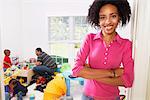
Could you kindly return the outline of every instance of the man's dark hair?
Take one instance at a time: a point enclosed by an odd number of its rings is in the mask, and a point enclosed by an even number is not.
[[[121,23],[122,21],[122,26],[126,25],[126,23],[130,21],[131,13],[131,11],[129,3],[127,0],[95,0],[91,6],[90,6],[87,18],[87,20],[90,24],[96,28],[97,27],[99,27],[99,12],[102,6],[106,5],[107,4],[111,4],[117,7],[118,12],[120,17]]]
[[[36,48],[36,51],[38,51],[42,52],[42,49],[40,48]]]

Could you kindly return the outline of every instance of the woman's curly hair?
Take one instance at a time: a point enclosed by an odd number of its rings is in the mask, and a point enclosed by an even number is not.
[[[127,0],[95,0],[91,6],[90,6],[87,18],[88,23],[89,23],[96,28],[97,27],[99,27],[99,12],[102,6],[106,5],[107,4],[111,4],[117,7],[117,9],[119,13],[120,19],[122,23],[122,26],[126,25],[126,23],[130,21],[131,13],[131,11],[129,3]]]

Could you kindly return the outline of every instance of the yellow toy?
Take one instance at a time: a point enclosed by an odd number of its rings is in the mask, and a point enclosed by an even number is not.
[[[65,81],[64,77],[60,74],[57,74],[54,78],[54,79],[50,81],[47,85],[46,89],[44,91],[44,100],[59,100],[60,97],[65,95],[67,90]]]
[[[24,83],[24,79],[22,78],[20,78],[19,81],[22,85]]]

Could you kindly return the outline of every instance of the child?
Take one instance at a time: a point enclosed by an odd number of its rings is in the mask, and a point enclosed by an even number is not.
[[[5,56],[3,62],[3,68],[4,72],[8,69],[6,68],[10,68],[12,65],[12,63],[9,56],[10,56],[10,52],[11,54],[10,50],[6,49],[4,51]]]
[[[22,97],[23,96],[25,96],[28,91],[27,87],[26,87],[22,85],[21,84],[17,79],[11,79],[9,82],[9,84],[5,86],[5,97],[6,99],[4,100],[9,100],[16,95],[17,95],[17,100],[23,100]]]

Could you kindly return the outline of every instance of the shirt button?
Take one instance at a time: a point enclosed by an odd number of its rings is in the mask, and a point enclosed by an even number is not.
[[[105,54],[106,55],[108,55],[107,51]]]
[[[108,51],[108,48],[106,48],[106,51]]]
[[[106,60],[107,60],[107,57],[103,58]]]
[[[104,65],[108,64],[106,63],[108,62],[104,62]]]
[[[110,45],[109,43],[108,47],[112,46]]]

